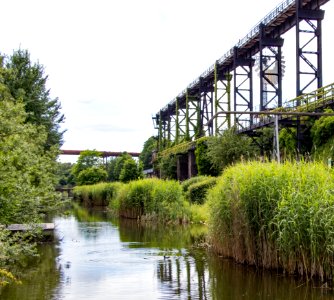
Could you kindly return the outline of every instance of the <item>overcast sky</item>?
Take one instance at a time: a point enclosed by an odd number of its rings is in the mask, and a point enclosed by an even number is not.
[[[216,0],[88,0],[3,0],[1,4],[2,13],[0,18],[1,34],[0,51],[4,54],[10,54],[18,48],[27,49],[31,54],[31,59],[44,65],[52,97],[58,97],[62,105],[62,110],[66,118],[63,128],[67,130],[64,136],[65,142],[62,149],[78,150],[91,149],[114,151],[141,151],[144,142],[152,135],[158,133],[153,129],[152,116],[182,91],[189,84],[248,33],[252,27],[281,2],[277,0],[236,0],[232,1]],[[332,82],[329,71],[334,65],[330,56],[334,15],[334,1],[329,1],[323,8],[326,12],[323,29],[324,84]],[[293,36],[295,31],[288,32],[284,47],[288,49],[290,35],[290,47],[294,42]],[[294,60],[294,48],[285,52],[286,60]],[[289,89],[292,94],[296,91],[294,87]],[[295,71],[286,67],[287,73]]]

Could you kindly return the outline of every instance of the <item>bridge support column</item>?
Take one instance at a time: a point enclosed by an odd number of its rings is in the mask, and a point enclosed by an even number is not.
[[[197,171],[196,160],[194,150],[189,150],[188,153],[188,178],[190,178],[197,175]]]
[[[180,154],[182,155],[177,155],[177,179],[180,181],[186,180],[188,177],[188,156],[183,154],[184,155]]]
[[[260,111],[262,111],[283,106],[282,105],[282,56],[281,47],[283,46],[284,40],[281,38],[272,38],[266,35],[266,28],[262,23],[260,26],[260,59],[259,63],[260,71]]]
[[[231,114],[218,115],[216,114],[225,111],[231,111],[231,82],[232,76],[229,71],[224,70],[220,72],[219,69],[219,65],[218,60],[214,66],[214,112],[217,116],[215,119],[214,134],[217,135],[224,130],[224,127],[231,128]]]
[[[196,138],[198,138],[205,135],[212,136],[213,134],[213,126],[211,122],[206,128],[203,124],[207,124],[209,120],[213,117],[213,93],[211,85],[209,83],[205,82],[204,78],[200,77],[200,89],[199,93],[200,103],[200,115],[199,130],[198,130]]]
[[[233,65],[234,71],[234,111],[253,111],[253,87],[252,68],[254,64],[254,59],[245,57],[239,57],[238,52],[238,48],[234,46],[234,61]],[[253,117],[250,115],[249,119],[245,118],[241,115],[235,115],[235,124],[243,128],[252,125],[253,121]]]
[[[322,87],[322,38],[321,21],[323,20],[325,12],[318,7],[314,8],[302,7],[302,0],[295,0],[296,10],[296,86],[296,96],[307,93]]]

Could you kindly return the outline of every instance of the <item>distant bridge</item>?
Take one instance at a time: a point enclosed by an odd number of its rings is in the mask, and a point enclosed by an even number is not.
[[[140,153],[138,152],[126,152],[127,151],[120,152],[104,151],[100,151],[96,150],[101,153],[103,158],[112,157],[116,157],[120,156],[125,152],[127,153],[133,157],[139,157]],[[61,155],[80,155],[80,153],[85,151],[87,150],[61,150]]]

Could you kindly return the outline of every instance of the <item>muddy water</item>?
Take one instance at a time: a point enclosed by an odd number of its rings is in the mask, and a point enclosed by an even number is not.
[[[334,295],[331,290],[310,287],[291,277],[284,277],[275,273],[261,272],[242,266],[208,253],[196,245],[201,244],[206,231],[206,227],[141,226],[135,221],[112,219],[102,212],[92,212],[82,209],[77,209],[68,216],[55,218],[56,228],[56,243],[44,244],[40,249],[41,256],[21,273],[23,285],[7,287],[0,292],[0,299],[20,300],[29,299],[37,300],[42,299],[188,299],[280,299],[284,300],[311,299],[334,299]]]

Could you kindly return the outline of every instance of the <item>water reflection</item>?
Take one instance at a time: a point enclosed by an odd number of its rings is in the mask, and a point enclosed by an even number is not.
[[[28,299],[40,300],[49,299],[95,299],[99,300],[108,299],[252,299],[282,299],[286,300],[311,299],[333,299],[332,291],[311,288],[304,285],[290,277],[285,277],[267,272],[258,272],[253,269],[238,265],[211,254],[196,245],[201,243],[206,233],[206,228],[202,226],[187,227],[179,226],[144,225],[132,220],[120,220],[111,218],[106,211],[90,211],[77,207],[70,216],[56,218],[58,243],[41,246],[41,256],[38,262],[24,271],[23,286],[14,286],[3,289],[0,295],[1,299],[21,300]]]

